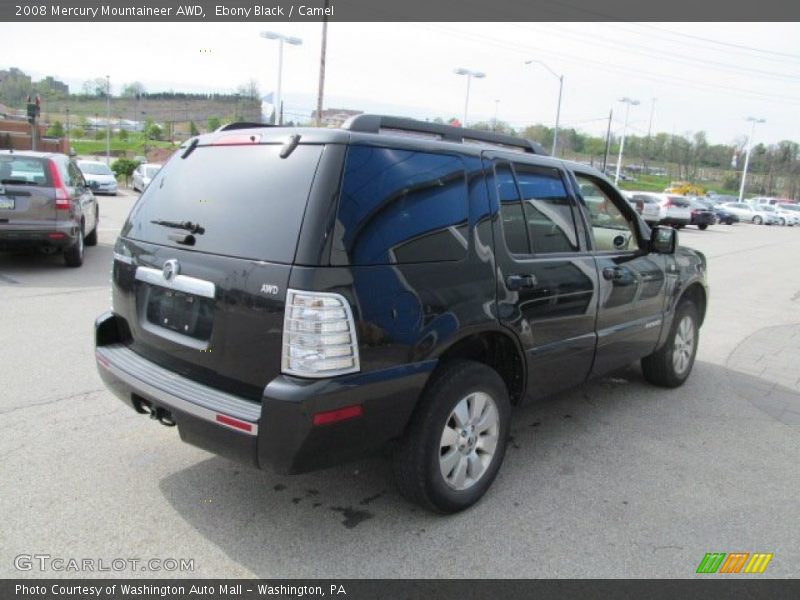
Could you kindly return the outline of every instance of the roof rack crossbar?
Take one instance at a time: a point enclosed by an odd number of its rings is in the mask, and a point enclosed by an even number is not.
[[[547,153],[542,146],[533,141],[509,135],[474,129],[458,127],[400,117],[381,115],[364,114],[351,117],[342,125],[342,129],[355,132],[380,134],[382,130],[392,130],[413,132],[436,135],[443,141],[462,143],[486,142],[494,145],[507,146],[520,149],[528,153],[546,155]]]
[[[277,127],[277,125],[253,122],[235,122],[228,124],[224,125],[215,130],[217,132],[229,131],[241,129],[257,128],[262,127]]]

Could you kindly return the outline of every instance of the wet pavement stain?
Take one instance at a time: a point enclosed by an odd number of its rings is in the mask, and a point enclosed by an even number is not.
[[[358,503],[362,505],[367,505],[371,503],[382,496],[386,493],[386,490],[382,490],[376,494],[363,499]]]
[[[283,484],[278,484],[273,487],[273,489],[276,491],[280,491],[285,490],[287,486]]]
[[[344,521],[341,522],[346,528],[351,529],[355,527],[364,521],[374,517],[374,515],[368,511],[355,509],[352,507],[331,507],[331,510],[341,513],[344,517]]]

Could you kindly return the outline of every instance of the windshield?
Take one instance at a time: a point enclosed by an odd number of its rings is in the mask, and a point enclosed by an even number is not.
[[[796,212],[800,212],[800,206],[796,205],[790,205],[784,204],[780,206],[782,209]]]
[[[215,146],[199,146],[184,159],[180,157],[180,150],[158,172],[136,204],[122,230],[121,236],[152,243],[208,253],[282,263],[292,263],[312,181],[324,147],[300,144],[286,159],[280,158],[281,145]],[[181,223],[192,222],[204,231],[195,233],[193,245],[177,245],[175,233],[182,230],[162,223]]]
[[[84,174],[99,175],[113,175],[112,171],[106,165],[98,163],[88,163],[82,162],[77,164],[81,170]]]
[[[145,167],[144,170],[144,176],[147,177],[151,178],[155,176],[156,174],[160,169],[160,167]]]

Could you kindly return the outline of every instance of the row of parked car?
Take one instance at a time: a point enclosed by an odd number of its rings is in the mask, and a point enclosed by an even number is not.
[[[788,202],[777,202],[767,198],[756,198],[748,202],[739,202],[736,198],[719,196],[699,197],[685,196],[669,193],[659,193],[640,191],[630,191],[625,193],[629,201],[650,225],[661,224],[670,225],[678,229],[692,224],[703,230],[714,224],[722,224],[731,225],[738,222],[745,222],[760,225],[774,225],[789,226],[800,225],[800,205]]]

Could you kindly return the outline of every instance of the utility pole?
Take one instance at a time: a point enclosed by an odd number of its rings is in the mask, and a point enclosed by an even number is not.
[[[750,135],[748,138],[746,153],[745,158],[745,163],[743,169],[738,201],[741,203],[744,199],[745,187],[746,179],[752,147],[752,143],[756,124],[766,123],[766,119],[753,117],[752,116],[745,119],[752,123]]]
[[[110,76],[108,75],[106,76],[107,84],[107,130],[106,134],[107,139],[106,150],[106,160],[108,166],[110,163],[110,155],[111,121],[110,98],[111,99]]]
[[[620,177],[626,134],[628,123],[629,112],[630,106],[638,106],[640,101],[625,97],[618,100],[626,105],[625,117],[616,168],[614,183],[617,186]]]
[[[649,121],[647,137],[647,142],[645,148],[645,152],[643,162],[646,169],[647,166],[647,161],[650,148],[651,137],[654,112],[655,104],[658,98],[654,97],[651,100],[651,111]]]
[[[321,49],[319,77],[318,89],[316,122],[317,127],[321,127],[322,123],[322,117],[324,90],[326,63],[327,30],[328,22],[327,12],[328,13],[329,0],[325,0],[324,7],[322,27]]]
[[[606,139],[605,149],[604,156],[602,172],[605,173],[607,166],[608,157],[610,148],[611,130],[611,126],[613,115],[613,107],[609,113],[608,125]]]

